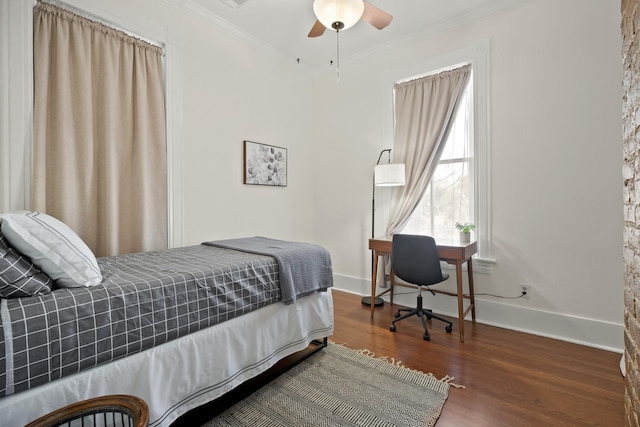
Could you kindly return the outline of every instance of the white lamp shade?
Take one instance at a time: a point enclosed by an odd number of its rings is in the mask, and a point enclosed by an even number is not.
[[[364,4],[363,0],[315,0],[313,4],[313,9],[317,18],[326,28],[333,29],[332,24],[335,22],[341,22],[344,26],[341,30],[349,28],[355,24],[362,16],[364,9]]]
[[[374,182],[375,186],[400,186],[405,185],[405,164],[384,164],[375,166],[374,171]]]

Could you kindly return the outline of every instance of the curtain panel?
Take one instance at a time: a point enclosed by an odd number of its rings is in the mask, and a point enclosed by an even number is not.
[[[386,234],[391,235],[400,232],[421,200],[436,167],[448,136],[458,107],[471,73],[471,65],[469,64],[458,68],[394,85],[395,113],[395,129],[394,162],[405,164],[406,182],[403,187],[394,187],[392,195],[391,208]]]
[[[167,220],[166,133],[163,81],[162,49],[104,25],[84,18],[53,5],[38,2],[34,9],[34,132],[32,208],[56,217],[70,226],[99,257],[167,248]]]

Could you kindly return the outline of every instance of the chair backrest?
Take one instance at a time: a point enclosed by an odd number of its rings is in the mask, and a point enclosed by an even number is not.
[[[427,286],[442,282],[446,279],[442,273],[436,243],[434,237],[419,235],[397,234],[393,236],[391,260],[393,273],[401,279],[412,284]]]
[[[81,425],[85,426],[110,426],[117,427],[121,426],[134,427],[147,427],[149,422],[149,409],[147,403],[141,398],[130,395],[107,395],[88,399],[65,406],[41,417],[24,427],[68,427]]]

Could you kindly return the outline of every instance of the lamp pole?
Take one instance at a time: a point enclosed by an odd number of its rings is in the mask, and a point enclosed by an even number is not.
[[[372,182],[372,232],[371,239],[375,238],[375,187],[376,189],[375,180],[375,167]],[[389,164],[390,162],[390,157],[391,149],[385,149],[381,151],[375,166],[379,165],[383,154],[387,152],[389,156]],[[362,305],[371,306],[371,296],[364,296],[361,301]],[[384,300],[381,298],[375,298],[374,303],[376,307],[384,305]],[[371,255],[371,278],[373,276],[374,253],[372,250]]]

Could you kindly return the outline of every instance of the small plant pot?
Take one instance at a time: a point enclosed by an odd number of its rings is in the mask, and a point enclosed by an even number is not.
[[[459,240],[462,242],[470,242],[470,232],[466,232],[460,231],[459,234]]]

